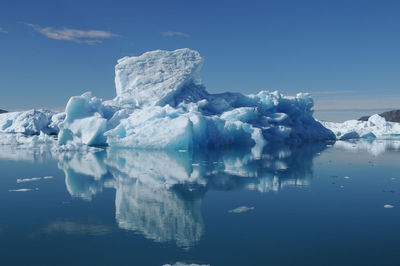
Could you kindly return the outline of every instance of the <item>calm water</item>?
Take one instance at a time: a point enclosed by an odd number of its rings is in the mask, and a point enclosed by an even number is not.
[[[345,142],[308,144],[299,146],[269,145],[262,151],[238,151],[158,152],[107,149],[95,152],[56,152],[47,147],[30,150],[7,146],[0,147],[0,265],[160,265],[179,262],[218,265],[400,265],[400,141],[363,141],[354,143]],[[391,204],[394,208],[383,208]]]

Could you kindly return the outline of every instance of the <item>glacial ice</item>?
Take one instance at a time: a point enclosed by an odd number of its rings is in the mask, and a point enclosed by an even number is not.
[[[324,126],[332,131],[335,135],[337,139],[344,140],[361,138],[366,139],[388,139],[400,136],[400,123],[392,122],[388,122],[382,117],[377,114],[370,116],[368,120],[369,121],[349,120],[342,123],[328,122],[321,122]]]
[[[104,101],[87,92],[79,96],[70,97],[64,112],[57,113],[43,109],[0,114],[0,144],[20,144],[34,146],[40,143],[57,142],[49,135],[57,135],[58,150],[78,150],[90,146],[106,146],[128,148],[185,150],[208,147],[248,146],[253,147],[254,151],[260,153],[264,145],[269,142],[300,142],[306,140],[324,140],[364,138],[381,138],[400,134],[400,124],[386,122],[383,118],[375,115],[366,122],[352,120],[342,123],[320,122],[313,118],[313,100],[308,93],[299,93],[293,97],[284,96],[278,92],[261,91],[255,94],[230,93],[210,94],[201,83],[200,75],[203,59],[198,52],[188,49],[179,49],[174,51],[151,51],[140,56],[126,57],[119,60],[115,68],[115,77],[116,97],[112,100]]]
[[[201,83],[199,75],[203,60],[198,52],[186,48],[173,51],[152,51],[137,57],[125,57],[119,60],[115,68],[116,99],[104,102],[88,93],[71,98],[67,104],[65,120],[57,125],[60,130],[59,137],[59,144],[78,143],[97,146],[107,145],[117,147],[187,150],[200,147],[245,146],[263,147],[270,140],[285,141],[300,141],[306,139],[333,139],[334,135],[312,117],[313,99],[307,94],[300,93],[293,97],[286,97],[277,92],[262,91],[257,94],[246,95],[238,93],[209,94]]]
[[[57,124],[57,120],[53,121],[52,118],[55,114],[51,111],[43,109],[36,110],[32,109],[33,110],[18,112],[12,112],[0,114],[0,132],[9,133],[20,133],[26,135],[38,135],[42,132],[49,135],[58,133]]]

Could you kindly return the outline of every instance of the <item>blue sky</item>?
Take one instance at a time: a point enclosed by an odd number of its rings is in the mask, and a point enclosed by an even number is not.
[[[278,90],[286,94],[293,94],[300,91],[311,92],[316,100],[316,109],[321,111],[359,109],[381,109],[400,108],[400,1],[338,1],[284,1],[74,1],[33,1],[3,0],[0,4],[0,82],[1,94],[0,109],[16,110],[41,107],[57,109],[64,107],[69,97],[90,90],[97,96],[107,99],[114,98],[114,66],[118,58],[128,55],[138,55],[148,50],[161,49],[174,49],[186,47],[197,50],[206,58],[202,73],[203,81],[210,92],[234,91],[252,93],[261,89]]]

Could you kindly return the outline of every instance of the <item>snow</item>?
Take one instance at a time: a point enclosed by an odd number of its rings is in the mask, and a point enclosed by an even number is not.
[[[392,122],[388,122],[382,117],[377,114],[370,117],[367,121],[352,120],[346,121],[342,123],[326,122],[321,122],[324,126],[334,132],[337,139],[344,140],[361,138],[368,139],[376,139],[374,138],[383,139],[394,138],[400,136],[400,123]]]
[[[252,147],[254,154],[260,154],[266,144],[272,142],[300,142],[308,140],[324,140],[364,138],[368,139],[393,137],[400,134],[400,124],[387,122],[378,115],[371,116],[367,122],[353,120],[342,123],[320,122],[313,118],[313,100],[308,93],[300,93],[291,97],[283,95],[276,91],[263,90],[255,94],[227,93],[209,94],[201,82],[200,75],[203,59],[198,52],[188,49],[180,49],[173,51],[158,50],[145,53],[139,56],[125,57],[119,60],[115,68],[115,76],[116,98],[105,101],[93,96],[91,92],[71,97],[63,114],[41,109],[0,114],[0,144],[17,144],[34,146],[41,143],[54,143],[55,139],[48,135],[58,135],[58,150],[81,150],[88,146],[107,146],[125,148],[187,150],[202,148],[237,147],[241,146]]]

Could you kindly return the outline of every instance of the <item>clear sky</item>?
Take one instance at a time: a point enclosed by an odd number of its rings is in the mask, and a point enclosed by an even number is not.
[[[114,97],[114,66],[118,58],[128,55],[138,55],[149,50],[187,48],[198,50],[205,58],[202,74],[203,81],[210,92],[233,91],[247,93],[252,93],[262,89],[279,90],[285,94],[294,94],[300,91],[311,92],[314,96],[317,110],[323,112],[334,110],[375,109],[400,108],[400,1],[381,0],[371,1],[365,0],[265,1],[117,1],[75,1],[35,1],[1,0],[0,5],[0,109],[17,110],[40,107],[59,109],[63,108],[70,96],[77,95],[89,90],[99,97],[110,99]]]

